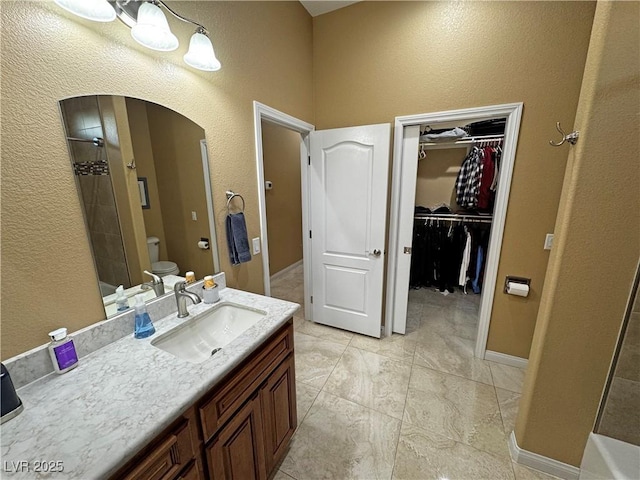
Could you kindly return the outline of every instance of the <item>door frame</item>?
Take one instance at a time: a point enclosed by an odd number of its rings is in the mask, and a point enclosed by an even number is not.
[[[310,222],[309,184],[307,164],[310,156],[309,133],[315,130],[315,126],[257,101],[253,101],[254,121],[254,136],[256,156],[259,213],[260,217],[260,235],[262,248],[263,279],[265,295],[271,296],[270,283],[269,254],[267,228],[266,205],[263,146],[262,141],[262,120],[300,133],[301,137],[300,146],[301,178],[302,213],[303,266],[304,270],[304,306],[305,318],[309,320],[312,318],[310,299],[312,289],[311,248],[310,239],[308,234]]]
[[[506,116],[506,122],[499,181],[490,236],[489,251],[485,266],[484,289],[481,301],[477,336],[474,352],[476,357],[484,358],[494,297],[496,289],[497,272],[500,256],[518,138],[523,108],[523,102],[395,117],[394,144],[389,232],[389,256],[388,260],[385,319],[385,335],[390,335],[400,323],[403,328],[406,321],[406,301],[402,302],[402,296],[407,296],[407,292],[396,287],[400,275],[409,275],[404,271],[398,271],[400,254],[399,235],[400,219],[407,214],[401,202],[401,189],[403,175],[415,175],[417,172],[407,172],[403,168],[403,155],[412,154],[403,150],[412,142],[405,142],[405,128],[418,126],[425,123],[472,121]]]
[[[213,201],[210,170],[209,165],[206,139],[200,140],[200,145],[204,178],[207,209],[207,214],[209,223],[210,249],[212,253],[213,260],[214,272],[217,273],[221,271],[216,230],[215,225],[216,227],[214,216]]]

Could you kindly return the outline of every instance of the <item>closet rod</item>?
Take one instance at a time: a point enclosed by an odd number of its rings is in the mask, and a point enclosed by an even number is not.
[[[504,136],[502,133],[498,135],[493,135],[470,137],[465,137],[461,139],[455,141],[443,142],[419,142],[420,146],[429,148],[433,149],[444,148],[453,148],[457,146],[464,147],[473,144],[485,141],[486,142],[496,141],[503,140]]]
[[[456,221],[462,221],[480,223],[491,223],[493,217],[491,216],[465,215],[467,214],[428,214],[415,214],[413,219],[431,219]]]
[[[104,146],[104,142],[103,138],[97,137],[90,139],[83,138],[67,137],[67,140],[70,141],[87,143],[91,143],[97,147],[102,147]]]

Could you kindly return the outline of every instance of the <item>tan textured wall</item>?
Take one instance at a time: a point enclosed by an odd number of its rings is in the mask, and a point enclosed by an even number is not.
[[[581,135],[577,145],[565,150],[569,155],[556,227],[554,242],[515,430],[518,444],[522,448],[578,467],[588,435],[593,426],[631,288],[640,252],[640,170],[637,165],[640,154],[640,125],[637,117],[640,108],[640,2],[598,2],[575,124]]]
[[[129,30],[118,21],[102,25],[72,16],[50,2],[3,1],[0,14],[2,86],[0,91],[2,136],[2,276],[12,280],[1,282],[2,359],[47,342],[47,332],[63,324],[73,331],[103,318],[102,306],[57,104],[61,98],[99,93],[132,96],[159,103],[186,116],[204,128],[207,135],[219,245],[225,245],[223,222],[226,188],[242,193],[246,199],[249,236],[259,236],[252,103],[254,99],[307,121],[312,121],[312,29],[310,16],[298,2],[220,2],[196,1],[171,3],[181,13],[208,26],[223,69],[215,73],[197,72],[183,64],[182,57],[193,28],[170,19],[171,27],[183,44],[180,49],[167,55],[139,47],[131,38]],[[263,292],[260,256],[239,267],[230,267],[226,251],[221,251],[221,262],[229,285],[256,292]]]
[[[150,208],[142,210],[145,228],[146,236],[157,236],[160,241],[159,257],[167,259],[166,246],[166,240],[164,234],[164,225],[162,217],[162,207],[159,195],[151,140],[146,106],[146,102],[131,98],[125,98],[126,103],[137,174],[138,177],[143,177],[147,179],[147,187]]]
[[[269,269],[271,275],[301,260],[303,256],[302,247],[302,210],[300,156],[300,146],[301,138],[300,134],[277,125],[262,121],[263,152],[265,180],[273,181],[273,189],[265,191],[269,253]]]
[[[204,131],[190,120],[159,105],[148,104],[147,108],[150,132],[161,202],[163,206],[163,218],[166,225],[165,230],[166,256],[159,259],[174,261],[183,276],[186,271],[193,271],[198,279],[213,273],[213,262],[211,251],[199,249],[197,244],[201,237],[209,238],[210,234],[200,144],[200,140],[204,139]],[[192,220],[191,211],[196,212],[197,221]]]
[[[363,2],[314,18],[314,88],[317,129],[393,121],[395,116],[523,101],[524,108],[497,282],[502,283],[507,274],[531,277],[532,292],[526,300],[496,292],[487,349],[521,357],[528,356],[548,260],[548,252],[543,250],[545,234],[553,231],[566,160],[566,148],[551,148],[547,140],[556,137],[555,122],[560,121],[569,129],[573,124],[595,5],[588,2]]]
[[[431,207],[441,203],[446,203],[454,212],[458,207],[455,198],[455,182],[463,161],[466,155],[466,149],[458,148],[446,149],[427,150],[425,159],[419,160],[417,172],[415,205]]]
[[[105,146],[109,163],[110,174],[116,202],[130,281],[132,285],[140,284],[144,281],[142,271],[150,267],[146,243],[146,237],[142,213],[139,204],[140,200],[136,171],[128,168],[127,164],[133,156],[133,147],[131,139],[129,123],[124,98],[120,97],[99,96],[98,100],[103,121]]]

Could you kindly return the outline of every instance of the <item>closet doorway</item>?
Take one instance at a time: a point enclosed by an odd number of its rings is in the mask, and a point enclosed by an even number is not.
[[[386,317],[386,334],[406,332],[410,284],[420,286],[439,291],[443,294],[465,295],[458,283],[466,284],[468,295],[480,295],[478,321],[474,352],[476,357],[484,358],[492,308],[515,154],[523,103],[510,104],[407,116],[396,118],[391,202]],[[426,181],[426,193],[422,187],[416,198],[417,188],[418,162],[429,162],[429,153],[440,152],[432,155],[445,168],[453,156],[458,156],[460,166],[470,152],[489,146],[500,147],[499,167],[490,208],[482,201],[483,208],[478,209],[473,203],[457,206],[453,185],[459,169],[447,168],[450,178],[449,191],[441,191],[438,201],[435,182]],[[436,265],[437,271],[431,271],[423,278],[416,279],[415,271],[416,257],[411,253],[414,240],[414,224],[430,229],[434,238],[444,235],[447,245],[442,245],[446,250],[456,243],[460,255],[465,254],[467,232],[475,231],[474,252],[468,263],[476,262],[470,271],[474,278],[459,280],[461,266],[452,267],[450,262]],[[494,125],[499,118],[504,120],[502,133],[490,137],[484,132],[478,132],[459,138],[445,138],[453,128],[488,121]],[[429,208],[416,213],[416,199],[434,203],[422,206]],[[472,304],[478,299],[459,297]],[[432,130],[433,137],[424,137],[425,131]],[[411,275],[412,256],[414,265],[413,280]],[[452,268],[457,268],[457,274],[453,275]],[[478,249],[479,239],[484,247]],[[439,208],[441,204],[447,204],[447,208]],[[433,261],[428,268],[434,268]]]

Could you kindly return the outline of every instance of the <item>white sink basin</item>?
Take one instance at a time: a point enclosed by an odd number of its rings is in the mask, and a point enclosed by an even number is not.
[[[230,303],[223,303],[204,313],[187,320],[182,324],[152,341],[151,344],[180,358],[193,363],[201,363],[208,359],[214,354],[264,317],[266,312]]]

